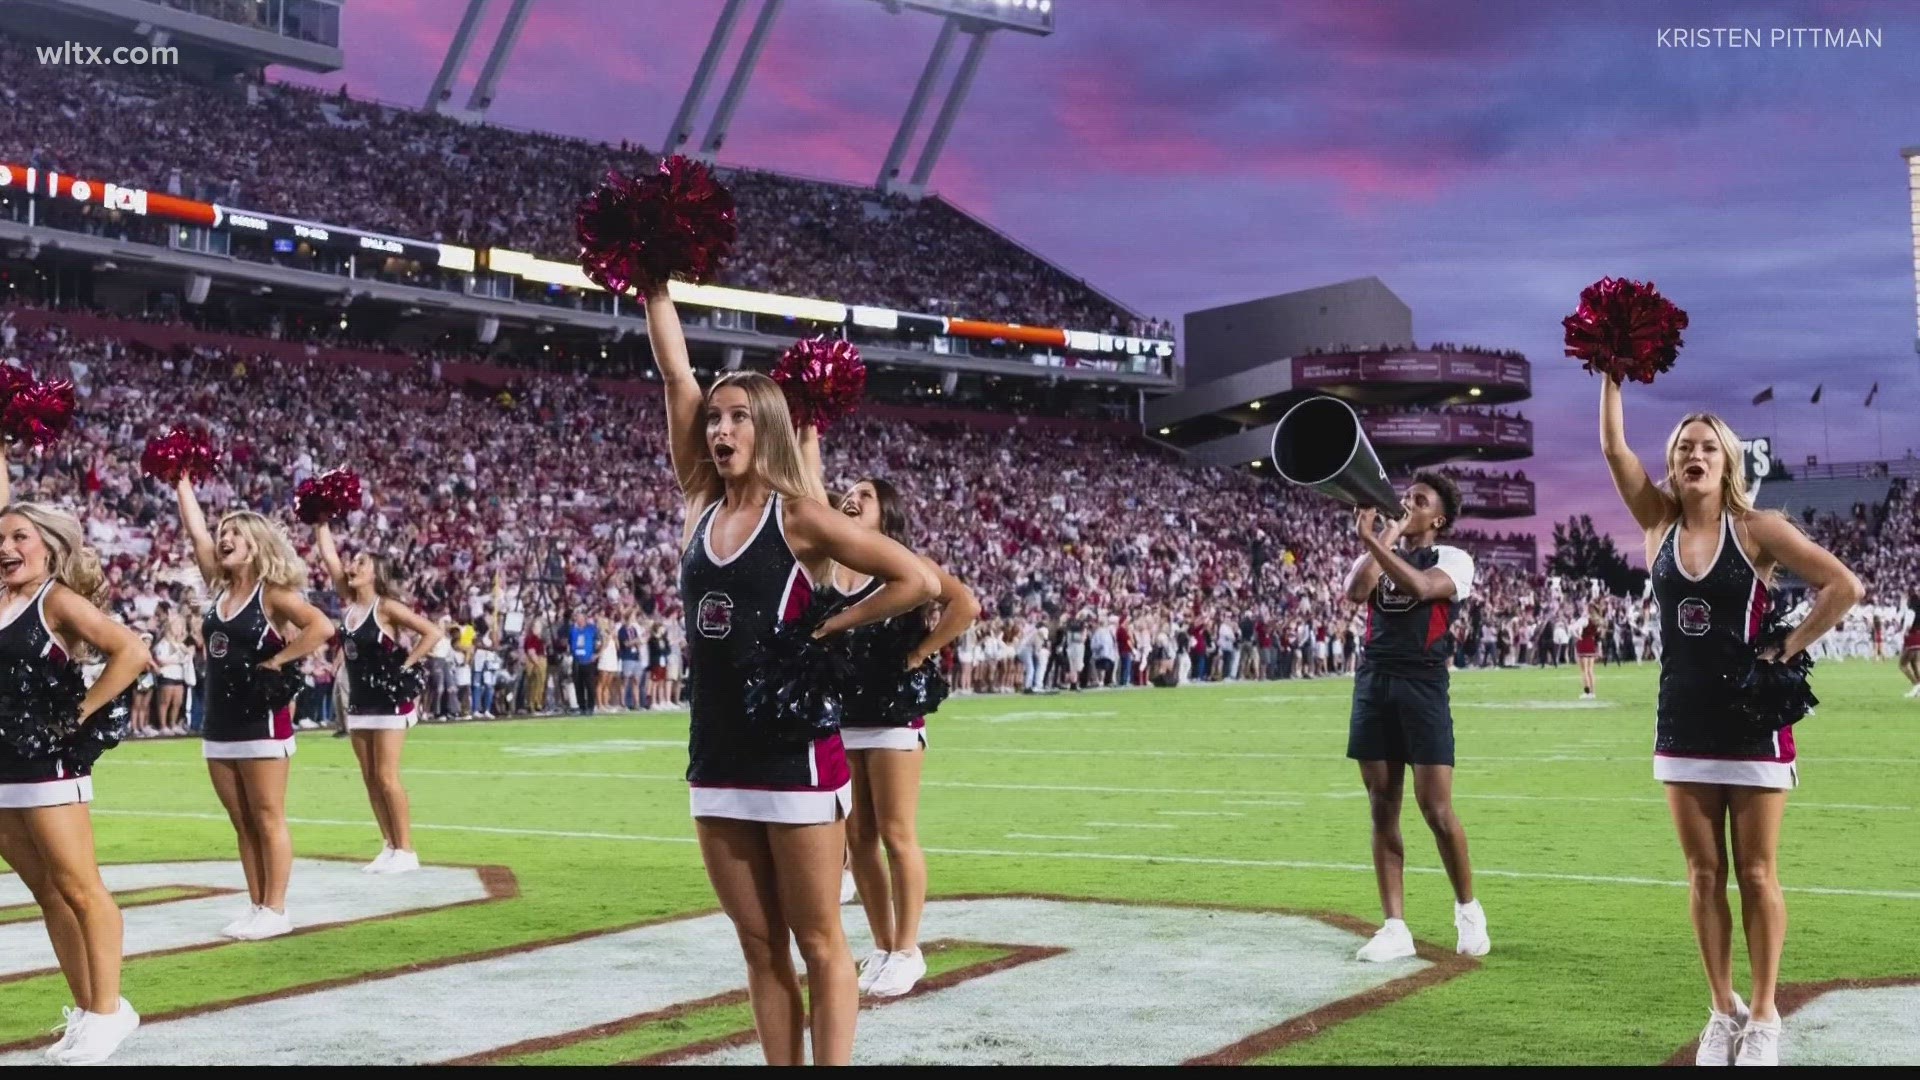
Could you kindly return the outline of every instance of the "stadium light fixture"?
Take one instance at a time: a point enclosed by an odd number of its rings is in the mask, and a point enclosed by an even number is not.
[[[1051,0],[876,0],[898,15],[902,7],[940,16],[971,20],[996,28],[1010,29],[1043,36],[1054,32]]]
[[[1159,429],[1159,434],[1162,436],[1167,436],[1171,434],[1171,429],[1167,427],[1163,427]]]
[[[1471,397],[1480,397],[1482,394],[1482,388],[1476,386],[1470,388],[1469,393]]]
[[[1255,411],[1261,410],[1263,404],[1259,401],[1255,401],[1250,404],[1250,408]]]

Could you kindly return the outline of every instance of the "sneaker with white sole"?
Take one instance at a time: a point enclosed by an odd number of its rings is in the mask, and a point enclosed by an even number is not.
[[[1696,1066],[1729,1066],[1733,1064],[1742,1034],[1749,1022],[1750,1013],[1744,1001],[1735,993],[1733,1014],[1724,1014],[1710,1009],[1710,1019],[1699,1040],[1696,1052]]]
[[[857,888],[851,869],[843,871],[840,895],[840,903],[843,905],[851,903],[858,899]]]
[[[1782,1032],[1781,1020],[1761,1021],[1749,1019],[1740,1038],[1738,1054],[1732,1063],[1736,1066],[1779,1066],[1779,1044]]]
[[[120,998],[116,1012],[109,1014],[81,1013],[72,1043],[54,1059],[59,1064],[69,1066],[97,1065],[106,1061],[139,1025],[140,1018],[125,998]]]
[[[888,952],[876,949],[859,963],[858,991],[863,994],[869,992],[874,982],[878,978],[891,956]]]
[[[420,870],[420,863],[416,852],[394,849],[382,866],[372,872],[379,875],[401,874]]]
[[[49,1060],[56,1060],[59,1054],[70,1048],[78,1033],[79,1021],[84,1012],[76,1006],[62,1007],[63,1023],[50,1030],[61,1032],[62,1036],[58,1042],[46,1048],[45,1055]]]
[[[244,913],[221,929],[220,934],[226,937],[238,939],[244,939],[244,933],[254,920],[262,909],[257,905],[250,905]]]
[[[395,849],[389,845],[384,845],[382,851],[369,863],[362,867],[362,873],[373,874],[381,873],[386,865],[391,860],[395,853]]]
[[[910,992],[927,971],[927,965],[920,949],[891,951],[867,992],[876,997],[897,997]]]
[[[1366,944],[1357,951],[1356,959],[1372,962],[1386,962],[1416,955],[1416,947],[1409,928],[1402,919],[1388,919]]]
[[[1480,902],[1476,899],[1463,904],[1456,903],[1454,920],[1458,934],[1456,949],[1457,954],[1477,957],[1486,955],[1490,949],[1490,939],[1487,932],[1486,917]]]
[[[284,935],[291,932],[293,927],[289,917],[283,912],[278,912],[266,907],[262,907],[257,910],[256,916],[235,935],[242,940],[262,940]]]

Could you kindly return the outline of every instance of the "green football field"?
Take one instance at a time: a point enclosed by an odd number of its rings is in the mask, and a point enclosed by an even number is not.
[[[1251,1057],[1265,1063],[1660,1063],[1697,1035],[1707,1003],[1688,920],[1683,866],[1649,765],[1655,668],[1602,669],[1598,702],[1580,702],[1574,670],[1461,673],[1452,683],[1459,756],[1455,803],[1467,829],[1494,948],[1478,965],[1445,963],[1397,992],[1322,1014]],[[1180,908],[1310,912],[1377,921],[1365,807],[1354,767],[1343,756],[1350,681],[1327,679],[1160,690],[950,700],[932,722],[921,821],[934,898],[1033,895]],[[175,950],[128,960],[125,993],[151,1021],[127,1046],[159,1037],[170,1016],[330,986],[715,909],[692,839],[684,782],[685,713],[424,726],[410,736],[405,767],[420,854],[429,865],[506,867],[515,885],[498,899],[339,925],[278,940]],[[1891,664],[1823,664],[1818,715],[1799,728],[1803,780],[1788,809],[1780,858],[1791,920],[1784,983],[1920,980],[1920,876],[1920,709]],[[171,741],[123,745],[98,768],[95,824],[103,864],[230,862],[233,837],[208,784],[197,742]],[[737,995],[699,994],[690,1004],[542,1042],[508,1038],[479,1058],[516,1063],[612,1063],[738,1038],[751,1022]],[[365,861],[379,846],[348,743],[303,732],[288,802],[298,857]],[[1433,958],[1452,957],[1451,896],[1408,787],[1408,921]],[[949,932],[931,911],[924,932],[934,973],[962,981],[1027,958],[1020,933]],[[0,976],[0,1045],[17,1047],[45,1032],[68,999],[57,974]],[[1182,999],[1146,1001],[1124,981],[1071,985],[1071,993],[1104,996],[1142,1028],[1179,1022]],[[1290,962],[1269,954],[1301,945],[1258,934],[1231,940],[1225,964],[1266,956],[1238,992],[1257,999]],[[528,990],[508,973],[474,977],[500,1015],[511,1015]],[[171,881],[125,891],[130,919],[180,899]],[[709,961],[742,986],[737,952],[719,949]],[[0,933],[32,916],[0,899]],[[1318,951],[1350,967],[1352,941]],[[885,1006],[862,1014],[862,1033],[885,1021]],[[310,1014],[345,1008],[315,997]]]

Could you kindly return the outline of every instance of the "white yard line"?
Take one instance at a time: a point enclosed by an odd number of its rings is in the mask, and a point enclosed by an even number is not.
[[[926,847],[928,854],[1018,859],[1055,858],[1267,869],[1300,869],[1373,874],[1372,864],[1238,859],[1169,855],[1060,851],[1028,851]],[[552,837],[662,843],[694,844],[695,837],[437,824],[415,822],[415,829],[536,837]],[[1686,888],[1686,881],[1639,877],[1475,868],[1476,875],[1521,880]],[[1782,890],[1791,893],[1920,901],[1920,891],[1911,891],[1788,885]],[[96,814],[146,819],[182,819],[227,822],[226,814],[192,812],[95,809]],[[290,824],[368,828],[371,821],[289,818]],[[1065,837],[1041,834],[1007,834],[1017,838],[1060,839],[1096,839],[1092,837]],[[1408,866],[1406,872],[1434,875],[1445,873],[1440,867]]]
[[[1087,822],[1083,825],[1092,828],[1113,828],[1136,829],[1172,830],[1179,828],[1179,826],[1171,823],[1133,823],[1111,822]]]
[[[1009,839],[1028,839],[1054,841],[1088,841],[1097,840],[1096,836],[1086,835],[1056,834],[1037,834],[1013,832],[1004,835]]]

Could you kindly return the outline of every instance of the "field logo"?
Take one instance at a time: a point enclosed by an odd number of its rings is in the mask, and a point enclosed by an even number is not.
[[[930,954],[942,943],[984,949],[989,955],[928,978],[913,994],[861,1011],[855,1064],[1219,1064],[1245,1062],[1477,966],[1442,949],[1386,965],[1354,960],[1368,928],[1353,918],[1234,909],[1156,906],[1016,896],[935,900],[925,910]],[[150,1016],[114,1059],[121,1065],[210,1065],[246,1061],[312,1065],[489,1063],[599,1042],[617,1034],[744,1000],[744,973],[733,928],[723,914],[704,914],[566,936],[272,990],[234,1000],[199,1000]],[[128,910],[129,954],[195,945],[220,926],[231,895]],[[336,876],[358,878],[340,899],[359,908],[395,888],[419,894],[385,901],[404,910],[477,900],[473,870],[369,879],[344,863]],[[753,1064],[761,1060],[750,1030],[740,1025],[709,1041],[678,1045],[639,1059],[645,1063]],[[177,864],[158,868],[115,868],[108,879],[119,887],[190,882],[227,887],[239,881],[238,867],[212,877]],[[43,1039],[8,1047],[0,1065],[34,1063]],[[868,948],[864,917],[852,906],[842,912],[857,952]],[[295,889],[321,875],[304,859],[293,876]],[[45,936],[38,923],[20,923],[18,945]],[[236,948],[281,950],[278,942]]]

